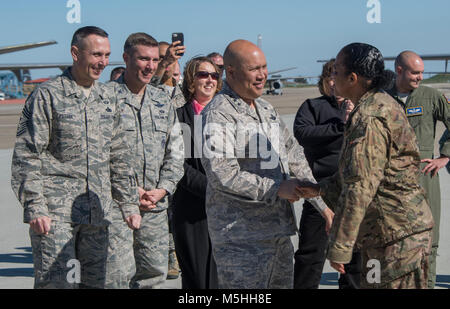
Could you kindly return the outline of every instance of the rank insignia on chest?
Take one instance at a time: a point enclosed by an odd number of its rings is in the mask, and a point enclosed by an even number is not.
[[[159,108],[160,108],[164,106],[164,104],[160,103],[155,104],[155,106]]]
[[[423,113],[423,107],[421,106],[416,107],[406,108],[406,114],[409,118],[409,116],[413,116],[422,115]]]

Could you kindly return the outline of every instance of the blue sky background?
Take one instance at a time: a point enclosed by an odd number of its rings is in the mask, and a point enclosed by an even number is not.
[[[318,75],[322,69],[318,59],[334,57],[344,45],[356,41],[368,43],[378,47],[385,56],[393,56],[406,49],[410,49],[422,54],[450,53],[450,0],[381,0],[381,24],[371,24],[367,22],[367,0],[347,0],[343,1],[329,0],[229,0],[225,1],[183,0],[128,0],[81,0],[81,24],[69,24],[65,18],[70,9],[66,7],[67,0],[42,0],[38,1],[20,0],[10,1],[2,0],[0,23],[1,29],[0,46],[51,40],[56,40],[59,44],[0,56],[1,63],[71,62],[69,46],[74,31],[82,26],[95,25],[103,28],[109,33],[112,51],[111,60],[122,61],[123,42],[131,32],[148,32],[158,40],[170,41],[172,32],[184,32],[187,51],[181,62],[182,68],[189,58],[214,51],[223,52],[229,42],[241,38],[256,42],[259,33],[263,38],[262,46],[268,61],[269,71],[294,66],[299,67],[285,75]],[[428,61],[424,63],[426,71],[442,71],[445,67],[443,61],[434,62]],[[32,70],[32,77],[36,78],[59,74],[59,70]],[[109,75],[109,67],[100,80],[105,81]],[[387,62],[387,67],[392,69],[392,62]]]

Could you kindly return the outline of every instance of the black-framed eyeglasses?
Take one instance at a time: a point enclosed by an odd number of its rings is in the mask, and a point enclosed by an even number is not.
[[[196,77],[200,79],[207,79],[210,75],[213,80],[218,80],[220,76],[219,73],[215,72],[199,71],[195,73],[195,77]]]

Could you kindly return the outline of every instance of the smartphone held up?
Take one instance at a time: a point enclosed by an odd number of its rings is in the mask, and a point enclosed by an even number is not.
[[[177,45],[180,46],[184,46],[184,37],[183,33],[177,32],[179,33],[172,33],[172,43],[178,41],[182,42],[181,43]],[[182,56],[184,55],[184,53],[180,53],[177,55]]]

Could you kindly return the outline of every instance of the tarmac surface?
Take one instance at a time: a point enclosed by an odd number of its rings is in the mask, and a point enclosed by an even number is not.
[[[1,101],[0,106],[0,239],[0,289],[33,289],[33,268],[31,248],[28,232],[28,225],[23,223],[23,211],[11,189],[10,183],[12,150],[14,143],[17,125],[24,103]],[[450,175],[444,168],[439,173],[440,177],[442,206],[440,233],[440,242],[437,261],[437,276],[436,289],[450,289],[450,226],[445,224],[450,221]],[[285,88],[283,96],[262,96],[269,100],[280,113],[287,126],[292,130],[293,121],[299,106],[308,98],[316,97],[320,95],[316,87],[308,88]],[[319,289],[337,289],[338,273],[332,269],[327,260],[325,264]],[[166,281],[164,288],[171,289],[181,289],[181,282],[180,278]],[[435,84],[430,86],[437,88],[450,98],[450,84]],[[294,204],[298,223],[301,215],[303,201],[301,200]],[[437,128],[436,136],[440,137],[445,127],[439,122]],[[292,236],[292,243],[297,250],[298,240],[297,236]],[[438,147],[436,142],[435,153],[438,154]]]

